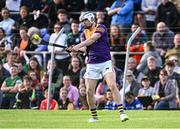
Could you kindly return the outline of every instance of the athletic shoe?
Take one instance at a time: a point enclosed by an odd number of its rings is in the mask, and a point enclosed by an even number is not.
[[[87,122],[92,123],[100,121],[96,118],[91,118],[87,120],[89,121]]]
[[[120,114],[120,118],[122,122],[124,122],[130,119],[128,117],[125,113],[121,113],[123,114]]]

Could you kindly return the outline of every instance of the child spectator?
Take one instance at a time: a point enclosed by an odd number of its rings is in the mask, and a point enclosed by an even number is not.
[[[117,106],[113,99],[113,97],[112,93],[110,89],[108,89],[106,93],[106,97],[107,101],[105,104],[104,109],[107,110],[115,110]]]
[[[31,84],[32,86],[32,78],[31,80],[30,76],[26,75],[23,77],[23,83],[18,85],[18,91],[19,91],[16,96],[16,102],[14,106],[14,108],[21,109],[30,109],[31,107],[31,103],[32,89]]]
[[[49,105],[50,103],[49,108],[51,110],[57,110],[58,108],[58,104],[56,100],[54,99],[53,98],[53,94],[54,93],[50,92],[50,99],[49,103],[50,101]],[[44,93],[44,95],[45,99],[43,100],[42,101],[40,105],[40,110],[47,110],[48,96],[48,90],[46,89]]]
[[[79,94],[78,105],[81,110],[84,110],[89,109],[88,102],[87,104],[87,100],[86,96],[87,98],[86,93],[86,88],[84,84],[80,84],[79,87]]]
[[[127,92],[125,95],[125,109],[128,110],[139,110],[143,109],[143,107],[141,103],[140,103],[138,99],[136,99],[134,94],[131,92]]]
[[[60,89],[60,97],[58,102],[60,111],[62,109],[73,110],[74,108],[74,107],[72,103],[68,97],[68,90],[64,87]]]

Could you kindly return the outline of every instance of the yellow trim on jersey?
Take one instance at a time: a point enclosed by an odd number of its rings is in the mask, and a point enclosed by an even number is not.
[[[86,40],[87,39],[91,37],[93,33],[94,34],[96,32],[97,28],[97,26],[98,28],[100,24],[97,24],[96,27],[92,28],[94,29],[88,30],[90,29],[85,29],[84,33],[85,35]]]

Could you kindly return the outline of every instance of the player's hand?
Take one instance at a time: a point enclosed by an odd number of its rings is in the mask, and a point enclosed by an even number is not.
[[[73,46],[70,46],[65,49],[67,52],[72,52],[72,50]]]
[[[78,52],[80,48],[79,45],[79,44],[72,47],[72,51]]]

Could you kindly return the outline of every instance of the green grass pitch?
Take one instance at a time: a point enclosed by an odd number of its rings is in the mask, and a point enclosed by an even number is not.
[[[90,115],[89,111],[66,111],[62,110],[54,111],[49,111],[27,110],[0,110],[0,128],[13,129],[24,129],[22,128],[29,129],[40,129],[44,128],[51,129],[102,129],[135,129],[133,128],[140,129],[147,129],[174,128],[179,128],[180,129],[180,111],[125,111],[128,115],[130,120],[125,122],[120,122],[118,111],[98,111],[99,118],[99,122],[93,123],[88,123],[87,120],[90,116]]]

